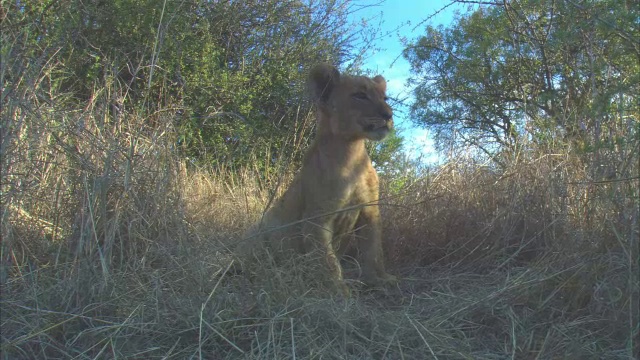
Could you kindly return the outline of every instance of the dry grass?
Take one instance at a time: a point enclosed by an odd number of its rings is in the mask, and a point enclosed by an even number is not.
[[[270,198],[269,189],[252,171],[203,170],[184,165],[173,148],[176,141],[170,111],[160,114],[112,110],[118,89],[102,89],[84,109],[64,108],[65,101],[40,102],[35,86],[3,103],[2,155],[1,348],[4,359],[26,358],[301,359],[504,359],[564,358],[631,359],[638,351],[638,141],[620,149],[611,163],[620,182],[598,177],[589,161],[565,154],[544,154],[519,157],[503,172],[461,157],[426,173],[400,189],[384,188],[384,213],[389,269],[403,278],[397,288],[369,292],[352,280],[353,298],[334,298],[313,280],[313,269],[304,257],[278,268],[265,259],[253,278],[226,273],[230,264],[228,244],[240,240],[243,230],[256,219]]]

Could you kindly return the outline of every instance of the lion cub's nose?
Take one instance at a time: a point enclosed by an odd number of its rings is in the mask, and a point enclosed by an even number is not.
[[[384,111],[381,113],[381,117],[386,121],[389,121],[392,117],[392,113],[389,111]]]

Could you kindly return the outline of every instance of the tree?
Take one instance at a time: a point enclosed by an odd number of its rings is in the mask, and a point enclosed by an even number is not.
[[[211,1],[199,0],[173,1],[137,0],[90,1],[73,0],[32,1],[15,0],[9,3],[1,25],[3,44],[12,54],[3,54],[3,61],[20,62],[20,66],[3,67],[7,91],[17,88],[21,75],[12,70],[29,68],[36,72],[48,63],[47,74],[55,94],[66,94],[69,108],[83,108],[104,89],[121,94],[106,111],[105,122],[117,122],[119,114],[135,111],[149,117],[149,127],[157,126],[158,113],[169,119],[179,131],[179,145],[185,155],[208,164],[245,165],[259,158],[261,168],[282,155],[299,158],[299,151],[308,140],[313,122],[307,116],[311,107],[306,94],[306,69],[319,62],[329,61],[337,65],[353,60],[360,52],[356,45],[356,36],[361,29],[351,26],[347,20],[349,0],[284,0]]]
[[[519,138],[525,136],[539,143],[548,143],[560,140],[572,142],[582,148],[605,142],[615,142],[618,135],[637,136],[640,86],[640,46],[638,42],[638,9],[629,2],[613,1],[580,2],[569,0],[558,1],[527,0],[481,6],[471,13],[460,17],[449,27],[426,27],[426,34],[407,46],[403,55],[411,62],[416,99],[411,112],[418,122],[429,126],[434,130],[440,147],[455,141],[462,141],[478,145],[488,154],[516,147]]]

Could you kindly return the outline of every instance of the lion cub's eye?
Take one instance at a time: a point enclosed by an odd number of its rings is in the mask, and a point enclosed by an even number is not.
[[[368,98],[367,94],[363,92],[358,92],[351,95],[355,98],[361,100],[367,100]]]

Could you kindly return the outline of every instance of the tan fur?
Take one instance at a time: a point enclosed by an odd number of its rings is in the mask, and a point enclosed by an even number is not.
[[[323,265],[329,272],[334,283],[342,293],[348,294],[348,290],[344,283],[339,259],[349,245],[354,228],[363,272],[363,281],[371,285],[380,285],[396,281],[395,277],[385,272],[381,240],[381,225],[378,205],[379,191],[378,177],[365,148],[365,139],[382,140],[393,127],[392,111],[385,100],[386,82],[382,76],[371,78],[340,75],[334,67],[320,64],[311,70],[310,85],[316,106],[317,126],[316,138],[308,150],[301,169],[286,192],[266,213],[254,230],[269,248],[279,251],[293,249],[301,254],[320,249],[324,261]]]

